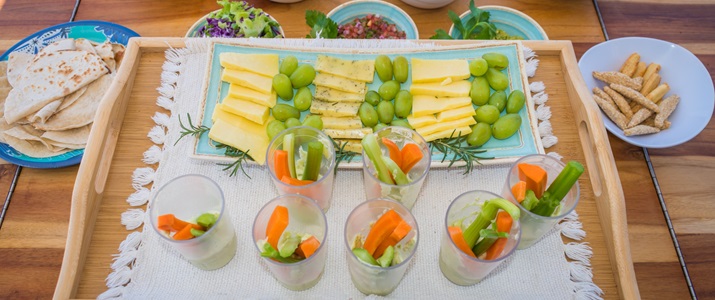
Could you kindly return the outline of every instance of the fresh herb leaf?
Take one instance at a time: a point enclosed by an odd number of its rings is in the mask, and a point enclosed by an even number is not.
[[[446,39],[450,40],[453,39],[447,32],[442,29],[437,29],[435,33],[435,35],[431,36],[430,39]]]
[[[448,10],[448,16],[452,21],[454,24],[456,29],[460,32],[462,36],[468,36],[468,34],[461,20],[458,15],[454,12],[450,10],[449,12]]]
[[[294,263],[300,261],[300,259],[296,259],[291,257],[285,257],[285,258],[280,255],[279,251],[272,247],[269,243],[265,243],[263,249],[263,250],[260,255],[264,257],[270,258],[278,261],[282,263]]]
[[[337,38],[338,32],[338,26],[336,22],[329,18],[323,13],[319,11],[313,10],[307,10],[305,15],[306,23],[311,29],[310,33],[305,37],[310,38]]]
[[[448,167],[451,167],[456,161],[463,161],[466,163],[464,167],[465,169],[464,175],[470,173],[473,169],[475,163],[479,164],[479,159],[491,159],[494,157],[485,157],[478,155],[487,151],[476,146],[470,146],[466,144],[467,135],[462,136],[461,132],[457,137],[453,137],[456,130],[447,138],[439,139],[430,142],[431,153],[435,150],[443,154],[442,163],[447,159],[448,155],[452,154]]]
[[[474,5],[474,0],[470,0],[469,5],[470,12],[463,22],[457,14],[452,11],[448,11],[448,16],[453,23],[456,30],[461,35],[460,39],[494,40],[495,39],[521,39],[517,37],[510,36],[497,28],[495,24],[490,22],[491,15],[488,11],[482,10]],[[430,39],[453,39],[448,33],[441,29],[438,29]]]
[[[248,161],[253,161],[253,158],[247,153],[251,150],[245,152],[231,146],[219,143],[216,143],[216,149],[225,149],[225,155],[230,157],[234,157],[237,159],[231,163],[218,163],[217,165],[225,167],[221,170],[226,171],[230,171],[229,177],[233,177],[237,174],[239,170],[247,177],[251,180],[251,178],[246,172],[242,164]]]
[[[198,137],[204,133],[209,131],[211,129],[205,125],[195,126],[192,122],[190,114],[187,113],[188,126],[183,124],[180,115],[179,117],[179,121],[181,129],[180,136],[177,140],[174,145],[176,145],[180,140],[186,136],[191,136]]]
[[[336,156],[335,158],[336,162],[334,170],[334,173],[337,174],[337,172],[339,164],[343,161],[350,162],[358,153],[350,151],[345,150],[345,146],[347,145],[347,142],[339,143],[333,139],[331,138],[330,138],[334,146],[335,152],[336,152]]]

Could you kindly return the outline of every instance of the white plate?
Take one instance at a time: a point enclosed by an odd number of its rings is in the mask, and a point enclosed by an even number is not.
[[[636,136],[625,136],[622,130],[603,113],[603,118],[606,129],[619,138],[633,145],[650,148],[666,148],[681,144],[688,141],[698,135],[707,125],[712,115],[715,102],[715,93],[711,76],[701,61],[688,50],[674,43],[650,38],[636,37],[629,37],[611,40],[597,45],[588,50],[579,61],[579,65],[581,72],[589,91],[595,87],[604,87],[603,83],[593,78],[592,71],[609,71],[618,70],[629,55],[634,52],[639,52],[642,61],[648,63],[655,62],[662,66],[659,73],[662,78],[661,83],[668,83],[671,89],[667,95],[676,94],[680,96],[680,102],[675,110],[668,120],[672,123],[670,128],[655,134]]]

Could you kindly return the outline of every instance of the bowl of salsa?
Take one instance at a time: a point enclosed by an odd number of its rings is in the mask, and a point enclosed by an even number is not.
[[[326,16],[338,23],[338,38],[355,39],[418,39],[419,35],[417,27],[412,19],[406,12],[395,5],[383,1],[375,0],[361,0],[348,2],[338,6],[329,12]]]

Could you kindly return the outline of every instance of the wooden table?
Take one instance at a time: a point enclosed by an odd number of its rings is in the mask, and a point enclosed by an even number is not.
[[[66,235],[72,189],[78,169],[76,166],[57,170],[22,169],[5,221],[0,231],[0,298],[49,298],[53,293],[61,262]],[[715,173],[713,146],[715,122],[711,122],[706,130],[691,142],[665,150],[649,150],[662,192],[671,214],[698,297],[715,298],[715,285],[712,279],[715,274],[715,249],[709,246],[715,242],[715,220],[710,213],[715,206],[708,198],[715,190],[709,182]],[[689,297],[688,288],[680,266],[645,158],[644,151],[611,136],[610,141],[625,193],[632,255],[641,294],[644,299],[684,299]],[[692,51],[715,73],[715,52],[711,51],[715,38],[715,6],[704,1],[690,0],[685,3],[668,0],[633,0],[628,1],[600,0],[599,4],[610,37],[638,35],[664,39],[680,43]],[[217,8],[215,1],[179,0],[174,1],[112,0],[83,0],[79,7],[76,20],[97,19],[118,23],[133,29],[143,36],[183,36],[190,25],[203,15]],[[506,6],[523,11],[542,25],[551,39],[572,40],[578,56],[595,44],[605,40],[594,4],[587,0],[558,0],[550,1],[528,0],[500,0],[487,3]],[[75,1],[9,0],[0,6],[0,50],[6,49],[19,39],[39,29],[69,20]],[[265,9],[281,22],[288,37],[303,37],[308,32],[302,13],[307,9],[316,9],[327,12],[344,0],[307,0],[296,4],[281,4],[265,1],[250,1],[256,6]],[[389,0],[408,12],[417,23],[421,38],[427,38],[438,28],[448,29],[450,23],[446,13],[450,10],[460,13],[467,9],[467,1],[457,1],[444,8],[433,10],[417,9],[396,0]],[[6,195],[17,166],[2,164],[0,168],[0,195]],[[618,297],[612,293],[605,298]]]

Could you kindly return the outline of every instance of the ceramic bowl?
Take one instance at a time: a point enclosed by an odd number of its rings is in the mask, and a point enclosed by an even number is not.
[[[199,37],[198,34],[199,30],[207,23],[206,19],[212,13],[220,11],[220,9],[207,14],[200,18],[190,27],[185,35],[185,37]],[[279,33],[284,37],[285,37],[285,33],[282,27],[282,26],[279,25]],[[281,24],[275,18],[270,15],[268,15],[270,19],[274,21],[279,24]],[[290,2],[286,2],[284,3],[288,3]]]
[[[406,35],[406,39],[418,39],[419,35],[417,27],[413,20],[405,11],[390,3],[377,0],[358,0],[349,2],[339,5],[326,15],[340,25],[342,25],[350,22],[357,18],[363,17],[369,14],[374,14],[379,15],[389,22],[396,25],[400,30],[404,31]]]
[[[403,2],[412,6],[424,9],[434,9],[442,7],[447,5],[453,2],[455,0],[400,0]]]
[[[511,8],[500,6],[481,6],[480,9],[490,12],[490,21],[495,24],[497,28],[503,30],[509,35],[521,37],[526,40],[548,40],[548,36],[541,26],[533,19],[527,15],[517,10]],[[461,33],[452,25],[449,30],[449,35],[456,39],[461,38]],[[470,15],[470,11],[467,11],[459,16],[464,24]]]

